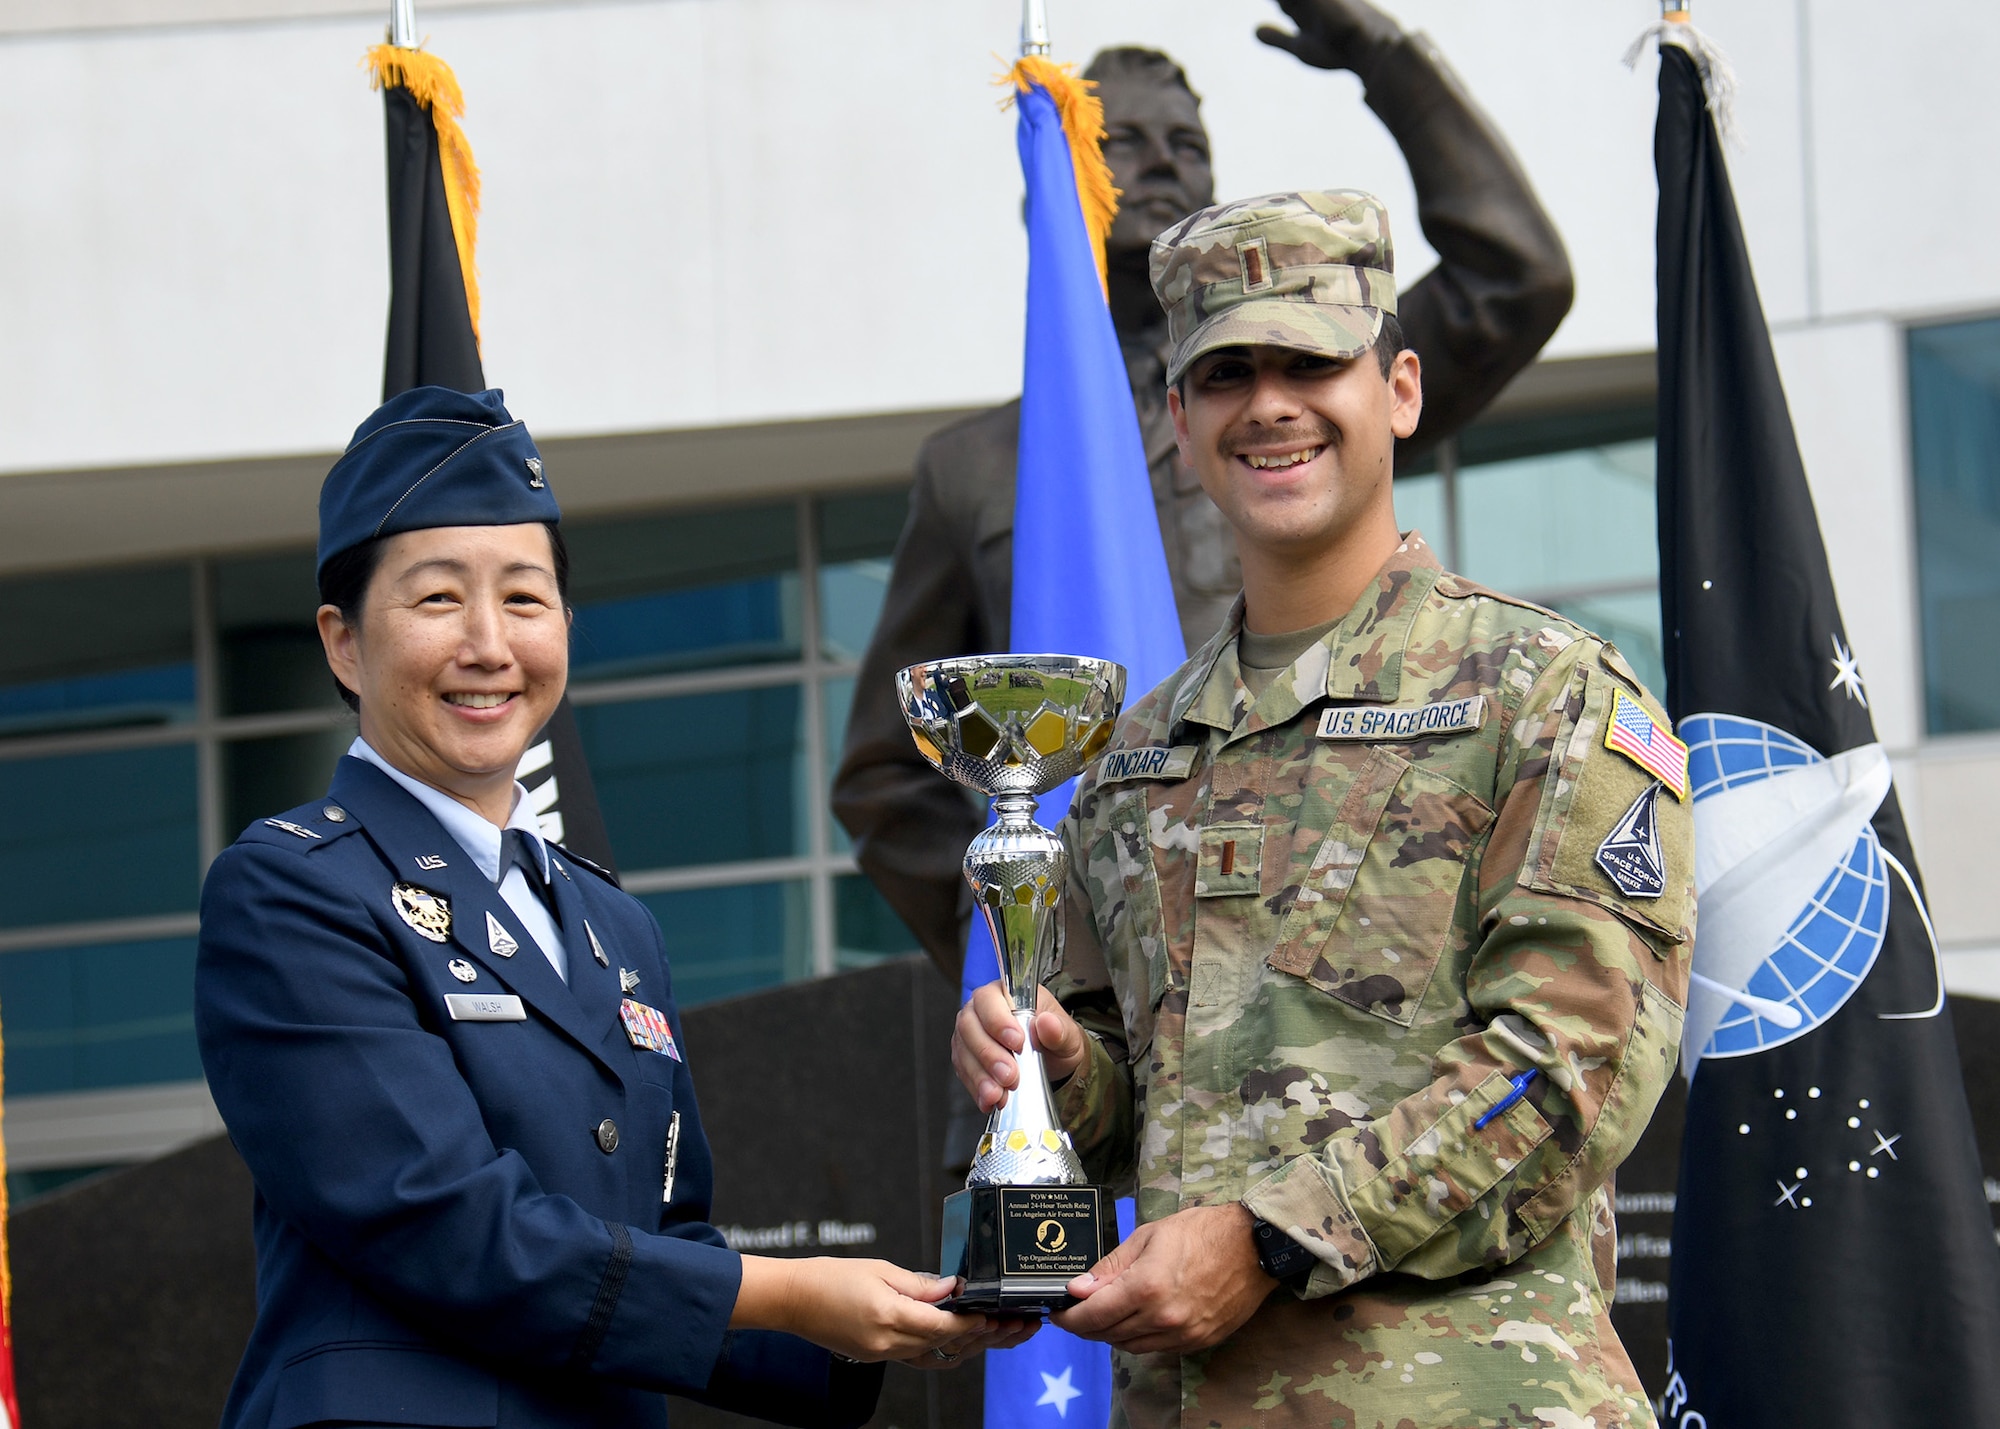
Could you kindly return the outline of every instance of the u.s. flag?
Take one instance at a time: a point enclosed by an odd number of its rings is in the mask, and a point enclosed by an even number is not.
[[[1613,712],[1606,731],[1605,747],[1626,755],[1656,777],[1681,800],[1688,798],[1688,747],[1665,727],[1656,722],[1640,704],[1621,691],[1615,691]]]

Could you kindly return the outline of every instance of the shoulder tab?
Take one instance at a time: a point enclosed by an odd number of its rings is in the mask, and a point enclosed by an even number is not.
[[[1585,633],[1573,621],[1553,610],[1522,598],[1488,587],[1452,572],[1444,572],[1432,588],[1440,596],[1456,599],[1484,599],[1542,616],[1565,627],[1575,637]]]
[[[622,891],[622,885],[617,875],[610,870],[577,853],[566,845],[551,843],[550,847],[559,852],[567,859],[578,867],[588,870]]]
[[[281,814],[255,820],[239,834],[236,842],[271,844],[308,851],[323,847],[361,828],[358,819],[330,798],[323,798],[286,811]]]

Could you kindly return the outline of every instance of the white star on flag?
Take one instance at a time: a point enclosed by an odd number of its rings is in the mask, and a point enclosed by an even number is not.
[[[1052,1375],[1044,1371],[1039,1374],[1045,1385],[1044,1394],[1036,1402],[1036,1406],[1054,1406],[1060,1418],[1066,1419],[1068,1405],[1071,1400],[1081,1396],[1084,1392],[1072,1385],[1072,1367],[1065,1366],[1060,1376]]]
[[[1834,652],[1832,663],[1836,674],[1827,689],[1845,689],[1850,696],[1860,702],[1864,708],[1868,707],[1862,680],[1855,657],[1844,645],[1839,634],[1835,633],[1832,637]]]

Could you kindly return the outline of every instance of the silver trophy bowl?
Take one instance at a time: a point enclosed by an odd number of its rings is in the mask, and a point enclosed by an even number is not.
[[[1038,798],[1079,774],[1109,744],[1124,697],[1126,670],[1112,661],[1057,654],[996,654],[952,658],[910,666],[896,676],[901,705],[919,750],[942,774],[990,796],[997,819],[973,840],[964,858],[964,872],[999,954],[1001,980],[1023,1032],[1017,1088],[991,1116],[967,1180],[967,1187],[1083,1186],[1084,1170],[1056,1115],[1045,1069],[1031,1033],[1039,987],[1056,965],[1059,903],[1069,870],[1069,856],[1059,836],[1034,821]]]

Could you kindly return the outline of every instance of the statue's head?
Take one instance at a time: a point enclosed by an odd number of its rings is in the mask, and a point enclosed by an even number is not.
[[[1163,52],[1139,47],[1112,47],[1096,54],[1083,76],[1097,83],[1097,94],[1103,102],[1107,135],[1104,151],[1115,185],[1123,192],[1107,245],[1112,253],[1146,253],[1154,237],[1187,215],[1214,203],[1209,141],[1199,113],[1199,101],[1181,67]]]

